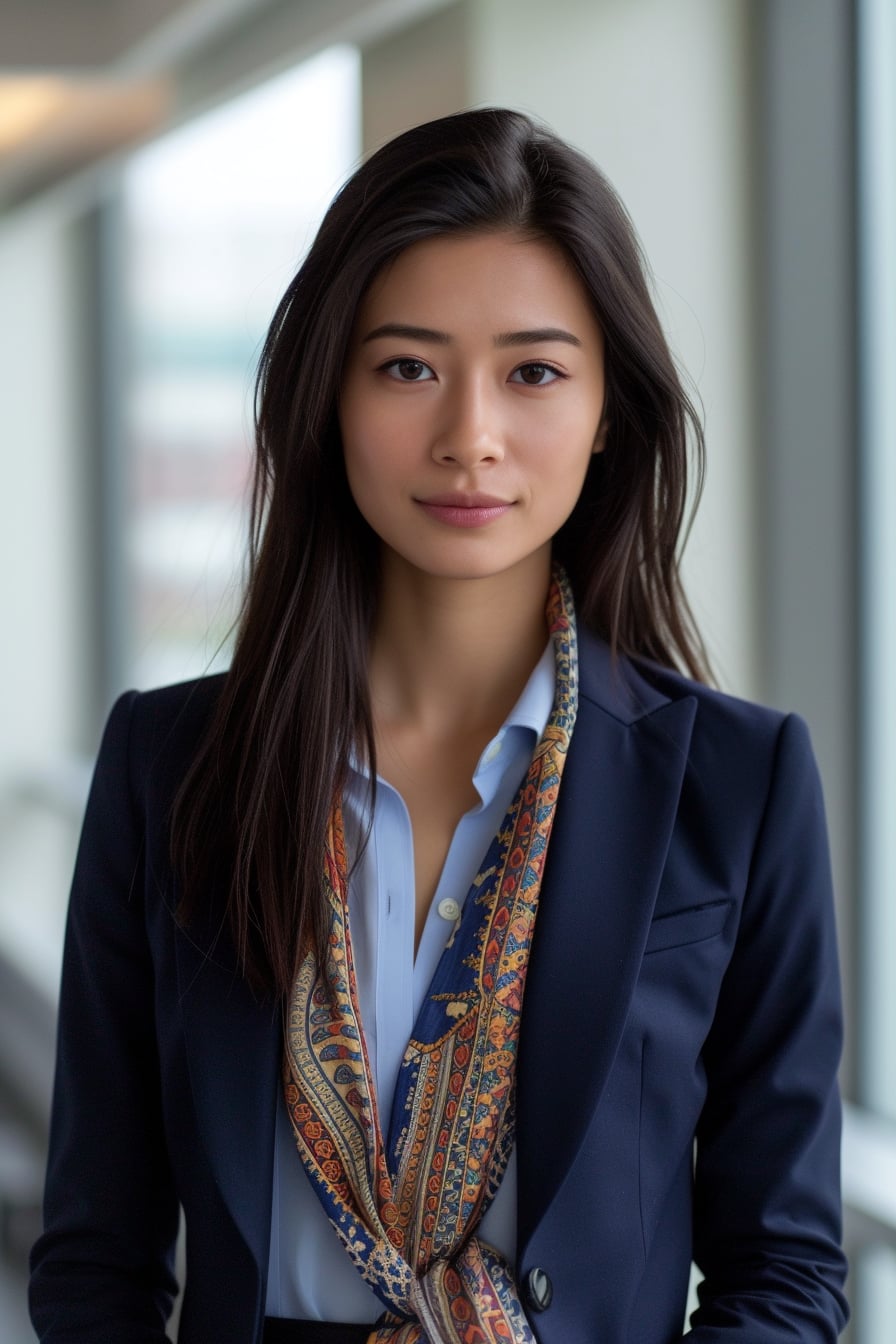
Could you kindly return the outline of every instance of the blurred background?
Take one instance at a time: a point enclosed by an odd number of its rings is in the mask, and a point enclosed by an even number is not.
[[[630,208],[655,272],[656,295],[674,348],[704,404],[708,446],[707,490],[687,549],[686,578],[724,689],[804,714],[810,725],[826,788],[843,954],[848,1035],[842,1078],[848,1105],[843,1155],[855,1344],[891,1344],[896,1318],[896,701],[886,675],[896,663],[896,4],[887,0],[338,0],[0,0],[0,632],[0,1337],[15,1344],[33,1339],[24,1310],[24,1257],[37,1228],[66,893],[92,761],[105,713],[120,689],[180,679],[223,665],[241,575],[254,365],[267,323],[332,194],[363,153],[409,125],[474,104],[505,103],[537,114],[602,165]]]

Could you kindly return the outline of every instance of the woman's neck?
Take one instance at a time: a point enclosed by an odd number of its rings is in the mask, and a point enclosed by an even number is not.
[[[495,732],[521,693],[547,642],[545,607],[550,576],[550,556],[532,556],[532,563],[483,579],[445,579],[423,574],[387,555],[383,558],[381,587],[371,649],[370,682],[374,718],[381,729],[391,727],[419,732],[432,740],[449,740],[455,732]]]

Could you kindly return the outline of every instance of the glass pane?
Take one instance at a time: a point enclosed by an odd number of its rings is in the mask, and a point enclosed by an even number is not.
[[[246,529],[245,491],[251,460],[251,393],[255,364],[269,319],[329,201],[359,154],[359,61],[356,49],[338,46],[164,138],[135,156],[125,175],[123,253],[126,369],[122,398],[127,483],[126,526],[122,531],[126,577],[125,630],[119,633],[128,684],[143,687],[199,675],[227,663],[229,630],[237,607]]]

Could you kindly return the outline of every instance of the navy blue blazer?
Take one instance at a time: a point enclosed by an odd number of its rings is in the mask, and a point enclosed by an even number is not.
[[[705,1276],[690,1344],[831,1344],[845,1321],[839,1202],[839,1107],[835,1078],[841,1042],[839,987],[828,855],[819,783],[804,723],[715,693],[664,670],[611,660],[604,644],[580,634],[580,704],[548,857],[524,1005],[518,1074],[518,1279],[522,1286],[539,1267],[554,1288],[548,1308],[529,1316],[541,1344],[671,1344],[681,1338],[691,1257]],[[221,683],[213,679],[120,699],[110,717],[95,774],[75,875],[66,940],[44,1232],[32,1254],[31,1310],[41,1339],[75,1344],[161,1343],[175,1287],[172,1266],[179,1203],[185,1213],[187,1269],[179,1337],[182,1344],[258,1344],[263,1319],[281,1042],[279,1012],[250,994],[215,919],[185,935],[171,917],[177,897],[167,852],[166,814]]]

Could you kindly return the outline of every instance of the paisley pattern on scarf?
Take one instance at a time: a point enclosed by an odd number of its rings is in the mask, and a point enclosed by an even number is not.
[[[422,1005],[400,1071],[387,1134],[382,1127],[358,1007],[349,925],[347,868],[341,809],[336,802],[328,826],[324,887],[331,914],[325,978],[312,954],[303,962],[288,1005],[284,1055],[284,1091],[299,1153],[321,1203],[355,1265],[387,1309],[369,1338],[371,1344],[534,1344],[509,1264],[474,1232],[500,1184],[514,1140],[515,1067],[525,980],[546,853],[577,706],[577,657],[574,607],[566,574],[555,568],[546,613],[555,653],[556,685],[553,708],[527,772],[477,874]]]

